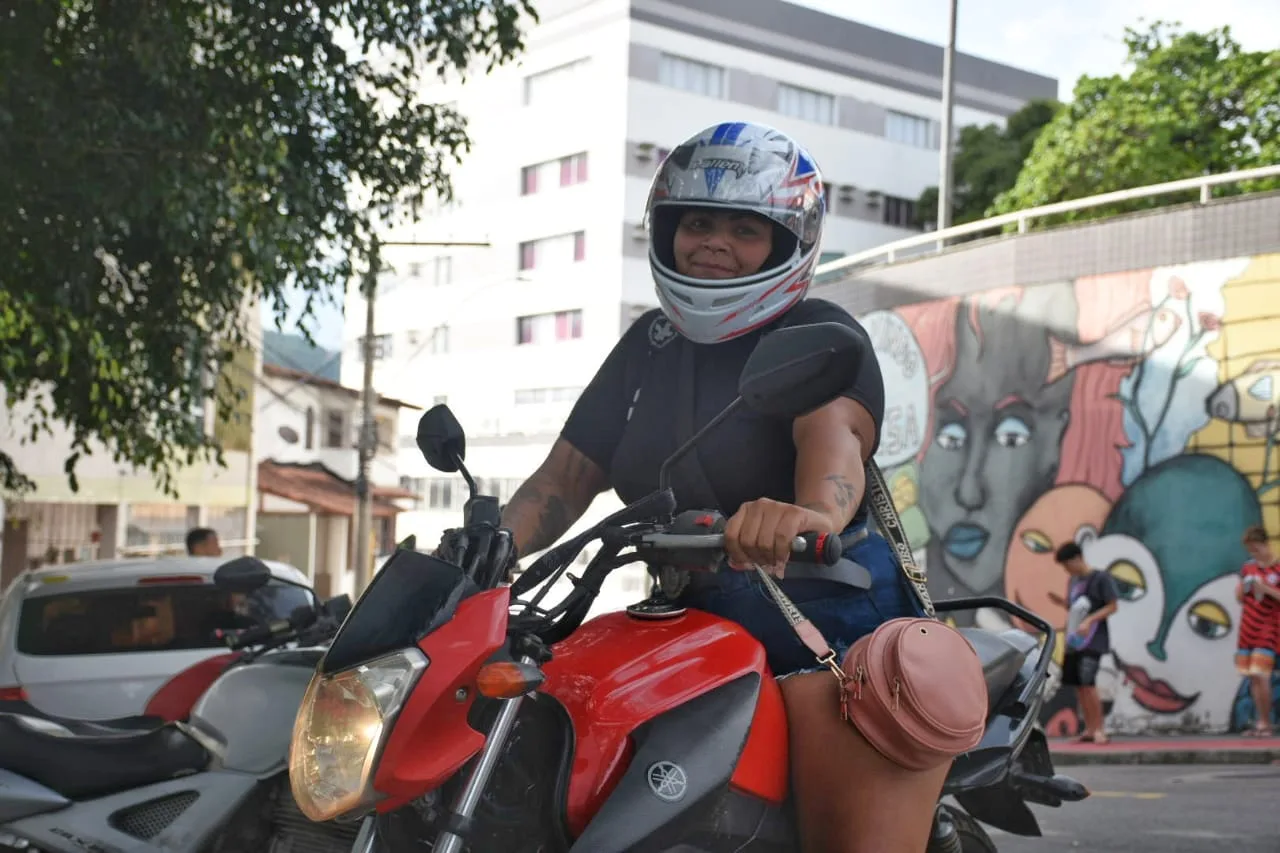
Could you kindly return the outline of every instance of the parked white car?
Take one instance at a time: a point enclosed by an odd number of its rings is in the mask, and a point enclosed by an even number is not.
[[[245,596],[213,586],[214,571],[229,557],[179,557],[88,562],[29,571],[15,579],[0,602],[0,711],[30,712],[83,720],[105,720],[143,714],[149,700],[172,676],[194,664],[228,651],[215,637],[215,630],[246,627],[245,621],[285,619],[299,605],[316,603],[305,574],[287,564],[263,560],[275,577],[267,586]]]

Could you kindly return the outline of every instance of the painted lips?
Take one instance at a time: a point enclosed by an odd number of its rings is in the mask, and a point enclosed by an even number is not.
[[[1150,711],[1163,714],[1173,714],[1181,712],[1194,703],[1200,697],[1198,692],[1188,697],[1179,693],[1167,682],[1161,679],[1151,677],[1144,668],[1135,664],[1127,664],[1116,655],[1117,663],[1123,673],[1127,682],[1133,685],[1133,698],[1138,704]]]
[[[978,525],[967,523],[956,523],[948,530],[943,539],[943,545],[947,552],[960,559],[973,559],[982,551],[990,537],[989,531]]]

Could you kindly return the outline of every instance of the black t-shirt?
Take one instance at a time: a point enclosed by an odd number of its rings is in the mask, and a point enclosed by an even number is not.
[[[1073,605],[1078,598],[1085,597],[1089,603],[1088,614],[1097,612],[1118,598],[1118,591],[1114,580],[1108,572],[1092,570],[1089,574],[1079,578],[1070,578],[1068,582],[1068,602]],[[1103,655],[1110,651],[1108,620],[1103,619],[1092,627],[1083,646],[1075,651],[1086,654]]]
[[[560,436],[603,469],[610,485],[626,504],[657,490],[660,465],[677,447],[677,391],[684,350],[692,347],[696,369],[694,429],[706,424],[736,397],[740,372],[765,329],[714,345],[697,345],[678,334],[657,308],[640,317],[625,333],[578,400]],[[729,517],[743,503],[764,497],[794,503],[795,453],[791,421],[768,418],[743,409],[719,425],[693,452],[718,500],[718,507],[680,505],[682,509],[717,509]],[[884,384],[878,361],[869,347],[857,380],[843,394],[863,405],[874,419],[878,444],[884,409]],[[824,322],[840,322],[866,335],[865,330],[842,308],[819,298],[802,301],[768,328]],[[865,493],[854,520],[866,518],[867,505]],[[676,484],[677,502],[681,501],[680,487]]]

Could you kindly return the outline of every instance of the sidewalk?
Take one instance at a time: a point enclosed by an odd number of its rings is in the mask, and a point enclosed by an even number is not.
[[[1074,743],[1073,739],[1051,738],[1049,744],[1055,767],[1075,766],[1091,764],[1265,764],[1280,763],[1280,736],[1264,739],[1224,734],[1223,735],[1113,736],[1107,745]]]

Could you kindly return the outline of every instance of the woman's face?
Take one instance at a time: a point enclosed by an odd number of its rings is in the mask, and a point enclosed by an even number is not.
[[[673,241],[674,259],[677,272],[688,277],[702,279],[730,279],[750,275],[759,271],[771,253],[773,230],[771,222],[753,213],[699,209],[691,209],[682,212]]]

